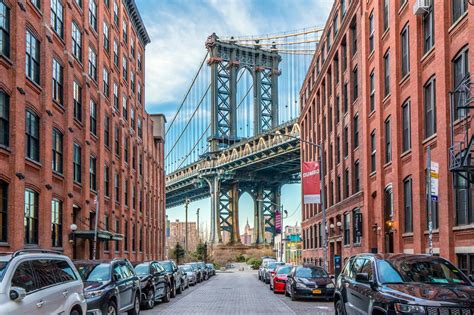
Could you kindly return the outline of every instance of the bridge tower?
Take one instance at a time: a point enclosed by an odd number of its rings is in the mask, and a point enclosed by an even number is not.
[[[205,45],[209,55],[208,63],[211,73],[211,135],[208,139],[210,145],[209,160],[216,160],[220,151],[240,140],[237,136],[238,123],[237,118],[237,75],[240,69],[245,68],[250,71],[253,82],[253,92],[254,130],[255,134],[260,134],[270,130],[278,125],[279,121],[278,112],[278,87],[279,65],[281,58],[274,47],[269,50],[262,50],[257,41],[253,47],[239,45],[233,41],[221,41],[215,33],[208,37]],[[206,176],[206,181],[210,187],[211,195],[211,243],[223,243],[222,232],[229,233],[231,243],[240,243],[240,234],[238,218],[238,201],[240,196],[239,183],[238,179],[222,184],[221,180],[223,176],[233,176],[229,174],[219,174],[217,171]],[[263,182],[259,182],[252,190],[254,194],[255,206],[254,227],[255,233],[254,240],[257,245],[265,242],[265,232],[274,232],[274,214],[279,205],[280,186],[274,184],[270,187]]]

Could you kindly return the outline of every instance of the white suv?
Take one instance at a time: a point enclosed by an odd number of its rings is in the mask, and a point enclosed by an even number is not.
[[[2,314],[48,314],[85,315],[87,306],[83,293],[83,283],[79,274],[71,261],[68,257],[52,251],[40,250],[21,250],[11,254],[0,255],[0,308]]]

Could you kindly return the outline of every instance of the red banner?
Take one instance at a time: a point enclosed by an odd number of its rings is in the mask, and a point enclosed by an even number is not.
[[[321,202],[321,197],[320,174],[320,166],[318,162],[303,162],[302,167],[302,181],[303,187],[302,185],[304,204],[315,204],[313,203],[320,204]]]

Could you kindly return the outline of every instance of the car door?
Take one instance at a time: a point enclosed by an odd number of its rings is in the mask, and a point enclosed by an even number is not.
[[[358,257],[354,261],[350,267],[348,276],[344,279],[346,279],[345,287],[346,287],[346,297],[347,299],[346,304],[347,314],[367,314],[360,308],[362,304],[360,291],[361,289],[360,284],[356,280],[356,275],[361,272],[361,270],[365,263],[367,259]]]
[[[365,314],[368,313],[374,293],[371,284],[374,281],[373,262],[371,259],[366,259],[363,265],[358,273],[367,274],[369,281],[367,282],[361,282],[356,280],[355,292],[353,293],[357,295],[356,303],[357,302],[356,308]]]
[[[121,263],[117,262],[113,264],[112,271],[114,281],[118,290],[118,303],[119,309],[123,309],[124,307],[130,303],[129,298],[127,301],[127,281],[126,276],[123,272],[122,268],[121,267]]]
[[[179,288],[181,285],[181,276],[178,269],[176,264],[173,262],[171,262],[173,270],[173,276],[175,279],[176,288]]]
[[[129,305],[133,304],[133,302],[134,294],[133,296],[135,286],[134,279],[134,275],[126,263],[121,263],[121,268],[124,275],[125,288],[124,292],[125,306],[129,306]]]
[[[38,293],[41,297],[37,303],[36,301],[37,311],[44,314],[55,314],[62,313],[64,310],[65,299],[63,293],[64,289],[60,280],[57,276],[58,272],[56,265],[52,259],[36,259],[31,261],[31,265],[37,282],[37,287]]]
[[[165,270],[157,263],[155,262],[151,265],[153,265],[156,272],[156,292],[163,292],[164,295],[167,292],[165,291],[167,284],[167,279]]]
[[[63,311],[67,312],[72,301],[77,298],[77,294],[83,294],[83,286],[77,275],[70,264],[66,260],[62,259],[52,259],[51,262],[52,266],[54,266],[54,272],[58,282],[57,288],[56,292],[59,292],[58,296],[60,297],[61,301],[60,305],[64,307]]]
[[[9,282],[9,287],[7,292],[10,292],[11,288],[16,287],[24,289],[26,292],[26,296],[22,300],[17,302],[9,299],[1,308],[8,314],[33,314],[39,311],[38,310],[36,303],[40,302],[42,297],[40,292],[37,291],[37,285],[31,265],[30,261],[23,261],[18,264]]]
[[[287,279],[286,286],[285,290],[289,293],[290,293],[295,284],[294,283],[294,278],[296,270],[296,266],[295,268],[294,266],[288,275]]]

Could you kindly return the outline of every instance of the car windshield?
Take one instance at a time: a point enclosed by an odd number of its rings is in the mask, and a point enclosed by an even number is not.
[[[0,261],[0,281],[2,280],[6,270],[7,269],[8,261]]]
[[[144,263],[136,265],[134,269],[137,275],[148,275],[149,273],[149,264],[147,263]]]
[[[110,264],[106,263],[103,263],[99,264],[90,264],[78,265],[76,266],[80,274],[81,278],[85,281],[101,281],[101,282],[110,280],[111,277],[110,272]]]
[[[290,270],[291,272],[292,266],[282,266],[284,267],[280,267],[277,271],[277,274],[289,274]]]
[[[279,266],[285,264],[281,262],[272,262],[270,263],[269,263],[267,268],[269,269],[273,269],[272,270]]]
[[[320,268],[302,267],[301,267],[296,270],[296,277],[303,278],[320,278],[327,277],[327,273],[322,269]]]
[[[173,272],[173,267],[171,262],[162,262],[161,264],[167,272]]]
[[[408,260],[391,262],[383,260],[377,262],[377,268],[379,280],[382,284],[405,283],[416,282],[414,283],[437,284],[469,284],[468,281],[457,268],[447,261],[442,259],[433,259],[428,259]]]
[[[193,270],[193,268],[189,265],[186,265],[182,266],[183,270],[187,272],[192,272]]]

